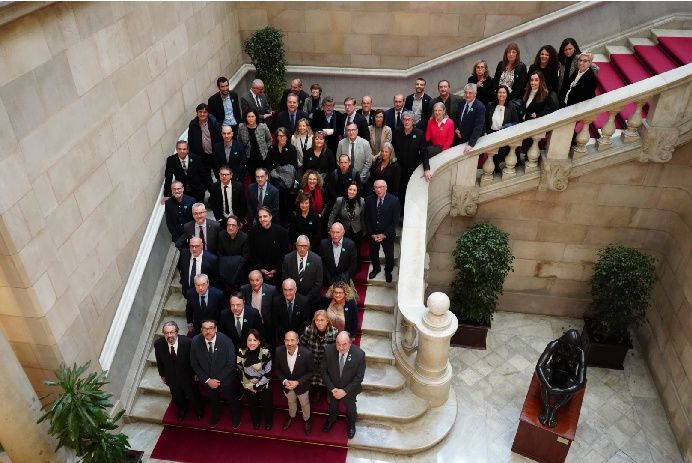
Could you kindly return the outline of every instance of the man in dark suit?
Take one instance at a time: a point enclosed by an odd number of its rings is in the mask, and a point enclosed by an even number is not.
[[[441,80],[438,84],[438,90],[439,96],[436,97],[430,100],[426,114],[428,115],[424,123],[427,128],[427,121],[432,115],[433,106],[438,102],[442,102],[445,106],[447,115],[455,124],[458,118],[459,103],[462,101],[460,97],[451,93],[449,81],[445,80]]]
[[[291,278],[297,282],[297,292],[307,298],[312,308],[315,307],[320,297],[320,291],[323,279],[323,265],[321,257],[310,250],[310,242],[307,236],[301,235],[296,238],[296,250],[286,254],[282,266],[282,278]]]
[[[195,202],[195,198],[184,194],[184,186],[182,182],[176,180],[171,183],[171,192],[172,196],[167,199],[164,204],[165,208],[165,217],[167,227],[172,237],[172,242],[176,242],[183,233],[183,227],[185,223],[193,220],[192,213],[192,206]]]
[[[211,220],[207,220],[206,211],[206,206],[202,203],[195,203],[192,208],[193,221],[187,222],[183,227],[183,233],[176,243],[177,249],[183,249],[191,237],[198,237],[203,241],[204,250],[209,251],[216,255],[218,254],[218,235],[221,228],[219,223]]]
[[[176,154],[167,157],[165,168],[164,193],[171,191],[171,186],[173,179],[182,182],[186,190],[192,196],[199,202],[203,202],[205,189],[203,182],[203,168],[201,160],[197,156],[189,154],[188,146],[188,142],[180,139],[176,144]],[[163,197],[164,202],[169,198]]]
[[[287,99],[288,95],[293,94],[298,95],[298,107],[302,109],[304,106],[305,102],[310,96],[303,89],[303,84],[301,79],[297,78],[292,80],[290,88],[284,90],[280,102],[279,107],[281,111],[286,111],[288,108]]]
[[[289,94],[287,98],[287,110],[281,111],[277,117],[277,126],[286,128],[291,136],[293,135],[297,127],[298,121],[303,118],[308,119],[308,115],[304,110],[299,109],[298,96],[294,94]]]
[[[375,117],[374,112],[372,109],[372,97],[366,95],[361,98],[361,109],[358,109],[356,112],[364,117],[369,126],[374,125],[374,119]]]
[[[182,294],[185,296],[190,288],[194,288],[194,278],[196,275],[203,274],[207,275],[212,283],[216,282],[216,278],[218,274],[218,257],[209,251],[203,251],[201,239],[194,237],[189,240],[188,248],[181,251],[180,258],[178,264]]]
[[[193,329],[195,334],[200,332],[202,321],[206,319],[219,320],[221,310],[225,308],[225,302],[222,290],[209,286],[209,277],[205,274],[199,274],[194,277],[194,288],[190,288],[186,294],[186,319],[188,327],[188,333]]]
[[[258,311],[245,303],[244,297],[241,292],[235,292],[230,295],[229,301],[230,309],[222,309],[218,325],[221,332],[225,334],[232,340],[237,352],[242,347],[246,347],[246,340],[249,330],[254,329],[263,332],[262,320]]]
[[[264,283],[262,275],[259,270],[254,270],[249,273],[248,278],[249,283],[242,286],[241,291],[244,301],[249,305],[259,311],[262,321],[264,337],[272,352],[276,344],[276,340],[275,329],[272,317],[273,308],[276,301],[279,297],[277,293],[276,288],[272,285]]]
[[[227,218],[233,215],[240,217],[244,217],[245,207],[245,200],[243,196],[243,185],[239,182],[233,181],[233,172],[229,166],[225,165],[219,168],[219,182],[214,183],[210,189],[210,196],[209,203],[212,209],[215,218],[220,222],[221,228],[225,228]]]
[[[343,125],[344,117],[341,112],[334,110],[334,99],[330,96],[325,96],[322,101],[322,109],[314,113],[311,125],[314,132],[322,131],[325,135],[325,142],[327,146],[332,152],[336,152],[337,147],[339,142],[343,136],[341,132]]]
[[[428,112],[429,107],[429,103],[433,98],[425,92],[426,81],[422,77],[418,77],[415,82],[415,87],[414,92],[406,97],[404,105],[404,109],[413,112],[414,116],[414,124],[419,124],[419,122],[428,120],[430,116]],[[424,131],[426,127],[423,125],[418,127]]]
[[[345,197],[349,186],[352,181],[358,183],[358,191],[362,193],[362,184],[359,172],[354,169],[348,154],[341,154],[337,160],[337,168],[329,174],[326,182],[329,201],[329,208],[331,208],[338,197]]]
[[[387,126],[394,130],[402,125],[401,118],[402,113],[404,109],[404,98],[403,94],[396,94],[393,99],[393,107],[385,111],[385,122]]]
[[[276,298],[273,308],[272,319],[274,322],[278,339],[283,339],[286,332],[290,330],[302,333],[309,323],[311,314],[311,310],[307,298],[297,293],[297,286],[295,280],[288,278],[282,282],[282,296]]]
[[[226,77],[222,76],[217,79],[217,87],[220,91],[209,97],[207,105],[209,113],[214,116],[217,122],[221,125],[230,125],[234,132],[241,121],[241,116],[239,98],[236,92],[230,90],[229,82]]]
[[[245,150],[242,144],[238,141],[233,139],[234,131],[229,125],[223,125],[221,129],[222,142],[214,144],[213,151],[215,158],[215,174],[218,180],[219,175],[218,171],[221,166],[226,165],[230,167],[233,173],[233,178],[237,181],[243,183],[245,179],[247,159]]]
[[[407,110],[402,113],[402,127],[394,131],[392,143],[396,153],[398,162],[401,167],[401,178],[399,192],[395,192],[400,200],[402,214],[403,211],[408,182],[415,169],[422,163],[423,165],[423,175],[428,182],[432,177],[432,174],[430,170],[429,159],[424,131],[414,126],[414,116],[412,111]]]
[[[472,150],[478,140],[483,133],[485,122],[485,106],[481,101],[476,98],[477,89],[475,84],[471,83],[465,85],[464,90],[464,101],[460,103],[459,110],[459,119],[455,121],[456,131],[455,131],[459,144],[467,143],[463,153],[465,154]]]
[[[388,283],[392,281],[392,272],[394,264],[394,244],[396,236],[395,229],[399,221],[400,209],[398,198],[391,194],[387,193],[387,183],[383,180],[377,180],[374,184],[374,195],[370,195],[365,201],[365,222],[370,244],[370,257],[373,268],[369,275],[370,280],[380,272],[379,249],[381,245],[385,255],[385,276]]]
[[[191,340],[185,336],[178,336],[179,328],[175,321],[169,321],[163,324],[163,337],[157,339],[154,343],[154,349],[158,372],[162,380],[168,387],[178,410],[177,417],[178,422],[183,421],[187,413],[188,402],[192,402],[198,421],[203,415],[203,405],[197,385],[194,381],[194,372],[190,364]]]
[[[257,117],[257,122],[271,123],[272,111],[268,98],[264,94],[265,87],[261,79],[255,79],[252,83],[249,91],[240,97],[240,103],[241,110],[243,121],[248,111],[253,111]]]
[[[347,424],[347,435],[349,439],[354,437],[357,412],[356,399],[362,388],[361,386],[366,369],[365,354],[358,346],[352,344],[350,334],[343,330],[337,335],[336,342],[326,346],[323,360],[320,366],[322,376],[328,391],[329,407],[329,417],[323,428],[323,432],[329,432],[336,421],[339,411],[339,404],[343,401],[346,408]]]
[[[221,126],[214,118],[210,118],[207,105],[201,102],[196,108],[197,116],[190,121],[188,131],[188,140],[190,152],[196,155],[201,159],[204,170],[202,178],[202,183],[207,190],[212,181],[211,177],[214,170],[215,160],[213,152],[213,145],[222,141],[221,138]]]
[[[357,135],[369,142],[370,138],[370,135],[368,123],[362,115],[357,113],[355,108],[356,102],[355,98],[351,97],[347,97],[344,101],[345,112],[343,118],[343,124],[338,128],[342,139],[347,137],[347,126],[351,124],[356,124],[358,131]]]
[[[220,399],[223,397],[230,407],[233,428],[237,429],[241,423],[240,405],[238,400],[239,394],[239,388],[236,373],[236,357],[235,348],[231,340],[222,333],[218,333],[216,321],[212,319],[202,321],[202,332],[194,337],[192,344],[190,360],[193,369],[206,395],[210,398],[212,410],[210,425],[214,429],[220,418],[221,410]]]
[[[268,173],[265,168],[261,167],[254,172],[256,182],[249,185],[247,197],[247,218],[249,223],[257,223],[257,212],[260,206],[268,207],[272,213],[273,220],[278,222],[279,212],[279,190],[268,182]]]
[[[322,239],[320,250],[323,262],[323,282],[324,286],[329,286],[338,281],[342,281],[349,283],[358,270],[358,259],[357,250],[354,242],[344,236],[345,231],[343,225],[339,222],[335,222],[331,227],[329,233],[331,238]]]
[[[294,331],[287,331],[284,337],[284,346],[276,348],[274,362],[276,374],[283,387],[283,392],[288,400],[289,415],[283,424],[282,429],[287,430],[291,425],[297,414],[297,403],[300,401],[305,435],[309,435],[311,431],[309,390],[315,367],[311,351],[306,347],[298,345],[298,334]]]

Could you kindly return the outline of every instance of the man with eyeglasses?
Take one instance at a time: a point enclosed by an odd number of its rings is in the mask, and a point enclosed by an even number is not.
[[[248,222],[252,217],[253,223],[257,223],[257,215],[258,209],[262,206],[268,207],[271,211],[273,217],[275,217],[274,221],[277,221],[279,216],[279,190],[268,182],[268,171],[264,168],[258,168],[255,172],[255,176],[256,182],[249,185],[247,198],[247,212]]]
[[[358,130],[357,135],[369,142],[370,138],[368,123],[362,114],[358,114],[356,111],[356,100],[352,97],[347,97],[344,101],[344,110],[345,108],[344,119],[343,131],[342,133],[344,137],[347,135],[346,130],[350,124],[356,124]]]
[[[189,242],[188,248],[181,251],[178,267],[182,289],[182,294],[185,295],[189,289],[194,286],[194,276],[201,274],[206,274],[212,282],[216,281],[218,265],[218,258],[212,253],[208,251],[204,251],[202,247],[202,242],[200,238],[192,237]]]
[[[342,139],[339,143],[336,154],[336,160],[337,164],[341,155],[348,155],[353,169],[358,172],[362,183],[365,184],[369,177],[372,160],[372,150],[368,141],[359,135],[359,127],[354,123],[350,123],[346,129],[346,138]]]
[[[210,196],[209,203],[215,218],[219,221],[221,228],[225,228],[228,217],[235,215],[240,217],[244,217],[244,209],[245,203],[243,195],[243,186],[239,182],[233,181],[233,172],[229,166],[225,165],[219,168],[219,182],[215,182],[210,189]]]
[[[298,293],[307,298],[312,307],[315,307],[321,296],[320,293],[323,277],[323,263],[321,257],[314,252],[310,251],[310,242],[307,236],[301,235],[297,237],[295,245],[296,250],[288,253],[283,260],[282,269],[282,278],[291,278],[296,281]]]

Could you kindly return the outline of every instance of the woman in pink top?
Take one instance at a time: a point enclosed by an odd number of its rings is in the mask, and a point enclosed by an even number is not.
[[[446,109],[444,103],[438,102],[433,107],[433,116],[429,119],[426,132],[426,140],[429,144],[429,155],[432,156],[446,150],[451,147],[454,139],[454,123],[446,114]]]

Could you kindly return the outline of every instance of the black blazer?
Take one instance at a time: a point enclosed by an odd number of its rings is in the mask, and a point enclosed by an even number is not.
[[[295,381],[299,381],[299,386],[294,390],[296,394],[300,395],[309,390],[310,384],[315,371],[315,366],[312,354],[308,348],[298,345],[297,358],[292,373],[288,366],[286,348],[283,346],[278,347],[273,358],[277,378],[281,383],[285,380]]]
[[[322,259],[315,252],[309,251],[306,257],[306,265],[302,279],[298,276],[297,257],[297,251],[292,251],[285,255],[282,265],[282,279],[291,278],[297,282],[298,293],[307,297],[309,302],[313,304],[319,300],[323,277],[323,266]]]
[[[243,220],[245,216],[245,207],[246,203],[243,192],[244,189],[242,183],[235,181],[231,181],[230,187],[231,191],[231,199],[232,213]],[[223,190],[220,182],[215,182],[210,189],[210,193],[209,204],[213,212],[215,218],[220,221],[224,219],[223,210]],[[218,253],[218,239],[216,245],[217,255]],[[224,232],[225,230],[220,229],[220,232]]]
[[[283,90],[281,101],[280,99],[279,109],[282,111],[287,111],[287,98],[289,94],[294,93],[290,88]],[[304,102],[311,96],[303,90],[300,90],[298,94],[298,108],[300,109],[304,107]]]
[[[225,112],[220,92],[218,92],[208,98],[208,110],[216,119],[219,124],[222,125],[225,118]],[[239,98],[236,92],[229,90],[229,96],[231,100],[232,110],[236,123],[236,125],[242,122],[241,115]]]
[[[373,191],[372,187],[377,180],[384,180],[387,184],[388,190],[398,194],[400,190],[400,185],[402,170],[398,162],[390,162],[382,171],[378,170],[381,163],[379,159],[370,167],[370,176],[368,180],[369,187],[368,187],[367,191]]]
[[[190,121],[188,132],[188,143],[190,152],[199,156],[205,155],[202,143],[202,133],[198,118],[196,117]],[[217,143],[222,142],[221,133],[221,125],[210,117],[208,120],[208,126],[210,134],[212,147]]]
[[[239,349],[246,346],[246,341],[249,330],[255,329],[263,333],[263,327],[259,312],[246,303],[244,309],[241,333],[239,337],[235,325],[235,316],[230,309],[223,309],[220,314],[220,318],[218,322],[219,330],[230,338],[233,342],[237,353]]]
[[[362,391],[361,385],[364,377],[366,367],[365,354],[362,349],[354,344],[351,345],[341,374],[339,374],[339,354],[336,348],[336,344],[326,344],[324,355],[320,368],[327,390],[335,388],[343,389],[350,396],[356,395]]]
[[[477,86],[477,93],[476,98],[478,99],[487,107],[489,103],[495,100],[495,89],[494,82],[492,78],[489,77],[483,82],[483,86]],[[476,75],[473,75],[468,78],[467,84],[468,83],[478,84],[478,79]]]
[[[459,111],[460,111],[459,104],[465,100],[456,94],[450,94],[446,101],[444,102],[447,114],[447,115],[456,125],[458,121]],[[425,127],[427,127],[427,122],[430,117],[432,117],[433,111],[433,106],[437,103],[442,101],[439,95],[438,97],[431,99],[428,105],[428,109],[427,113],[429,117],[425,119]],[[421,128],[422,123],[417,126]]]
[[[308,299],[296,291],[292,315],[289,319],[287,308],[287,300],[281,295],[275,299],[272,315],[272,319],[276,328],[276,333],[279,339],[283,339],[286,331],[294,331],[300,334],[304,331],[305,327],[310,323],[311,309]]]
[[[172,196],[165,202],[165,217],[167,227],[172,236],[172,241],[176,242],[183,233],[183,225],[193,219],[191,210],[192,206],[196,201],[193,197],[184,194],[182,200],[180,203]]]
[[[274,222],[278,222],[279,208],[279,193],[276,187],[267,182],[265,185],[263,205],[269,207],[272,212],[272,217]],[[249,223],[255,223],[257,219],[257,212],[259,207],[258,198],[259,188],[256,183],[251,183],[248,188],[247,201],[247,207],[246,212]]]
[[[520,122],[520,118],[515,106],[512,104],[505,104],[504,107],[505,107],[503,121],[503,125],[509,123],[516,124]],[[486,127],[485,129],[486,133],[491,133],[495,131],[491,129],[492,123],[492,118],[494,113],[497,106],[496,102],[491,102],[488,106],[486,113]]]
[[[205,250],[217,255],[218,253],[218,235],[221,228],[220,224],[215,221],[207,219],[206,224],[205,240],[206,248]],[[184,224],[183,229],[183,233],[176,243],[176,247],[181,251],[188,246],[189,240],[195,236],[195,230],[197,226],[196,222],[194,220]]]
[[[565,85],[566,85],[569,93],[567,103],[561,103],[565,106],[572,105],[595,97],[595,92],[597,84],[597,78],[591,66],[577,82],[570,92],[569,87],[576,78],[579,70],[575,70],[569,78]]]
[[[356,123],[358,130],[358,136],[368,141],[370,140],[370,135],[368,122],[363,115],[354,111],[352,123]],[[338,131],[342,139],[347,137],[345,130],[345,125],[348,119],[348,115],[344,114],[342,119],[341,124],[338,128]],[[334,150],[336,153],[336,148]]]
[[[332,240],[329,237],[321,241],[320,251],[323,263],[323,274],[324,286],[328,286],[337,281],[343,281],[347,282],[358,272],[358,257],[355,242],[343,236],[342,243],[342,247],[338,265],[336,265],[334,260]]]
[[[223,141],[213,145],[213,152],[215,159],[215,174],[218,180],[219,176],[219,170],[222,165],[227,165],[231,168],[233,175],[233,180],[240,182],[244,182],[246,174],[247,157],[243,144],[236,140],[233,140],[231,147],[230,154],[227,159]]]
[[[527,70],[526,65],[520,61],[514,69],[514,79],[511,92],[508,97],[508,101],[514,99],[521,99],[523,95],[527,81]],[[494,87],[499,89],[499,83],[501,75],[504,69],[502,60],[497,65],[493,81]]]
[[[185,295],[190,288],[194,288],[194,284],[190,284],[189,277],[189,273],[190,261],[192,258],[189,248],[181,250],[178,266],[180,277],[180,281],[182,288],[182,294]],[[212,285],[216,282],[218,275],[218,257],[209,251],[204,251],[201,255],[202,259],[201,268],[201,272],[207,275]]]
[[[277,116],[277,127],[283,127],[287,129],[289,133],[289,137],[294,134],[299,120],[304,118],[309,121],[308,113],[299,109],[297,109],[295,117],[295,126],[291,127],[289,114],[287,110],[281,111]],[[290,142],[290,140],[287,141]]]
[[[558,92],[559,83],[558,70],[557,68],[553,70],[541,68],[537,65],[533,64],[528,67],[528,75],[532,74],[534,70],[541,72],[544,77],[547,87],[549,91]]]
[[[363,116],[368,124],[368,126],[374,125],[374,111],[371,107],[371,109],[367,117],[363,114],[363,112],[362,108],[355,111],[359,114]]]
[[[200,382],[203,384],[209,379],[218,379],[221,383],[222,387],[229,387],[235,375],[236,369],[236,353],[232,340],[222,333],[217,332],[216,336],[215,347],[213,355],[209,355],[207,342],[201,333],[197,335],[192,339],[191,356],[191,365]]]
[[[200,303],[200,297],[195,288],[190,288],[186,294],[186,319],[188,324],[193,323],[196,333],[201,330],[202,321],[206,319],[211,319],[219,321],[221,312],[227,305],[222,291],[209,285],[206,300],[207,309],[203,313]]]
[[[524,108],[524,120],[527,121],[532,119],[531,114],[536,113],[536,118],[541,117],[554,111],[558,109],[558,104],[557,97],[556,93],[551,91],[544,99],[545,100],[539,102],[534,99],[529,105]]]
[[[395,238],[395,230],[399,221],[400,211],[400,204],[397,198],[390,193],[386,193],[382,204],[379,216],[377,210],[377,203],[378,197],[374,194],[370,195],[366,200],[365,205],[365,220],[368,235],[382,233],[386,235],[386,239],[391,239]]]
[[[157,339],[154,343],[154,350],[159,376],[165,378],[167,385],[172,388],[179,387],[186,391],[192,391],[194,372],[190,363],[190,355],[192,340],[186,336],[179,335],[177,339],[178,345],[175,361],[171,358],[169,345],[163,337]]]
[[[203,164],[198,156],[191,154],[187,155],[188,170],[186,174],[183,169],[177,153],[167,157],[165,167],[164,196],[171,196],[171,184],[174,178],[183,183],[186,192],[192,196],[196,197],[195,192],[205,188],[203,181]]]
[[[275,300],[279,297],[275,287],[267,283],[263,283],[262,288],[262,301],[260,311],[264,326],[266,332],[266,327],[272,325],[272,313]],[[252,289],[250,284],[244,284],[240,290],[242,292],[246,305],[251,305],[252,299]]]
[[[336,152],[339,141],[343,138],[344,116],[341,112],[334,110],[330,120],[328,123],[324,111],[320,110],[314,113],[311,126],[312,125],[313,132],[320,131],[326,129],[332,129],[334,130],[333,134],[325,137],[326,146],[334,153]],[[367,130],[369,136],[369,129],[368,131]]]
[[[485,105],[477,98],[475,98],[471,107],[462,118],[463,111],[466,104],[465,99],[460,102],[458,111],[459,115],[459,119],[455,121],[455,125],[459,130],[461,134],[460,143],[467,143],[473,148],[484,131],[485,125]]]
[[[403,124],[400,120],[399,126],[396,126],[396,111],[393,107],[388,109],[384,112],[385,120],[385,125],[391,128],[393,131],[400,126],[403,127]],[[402,108],[401,113],[406,109]]]
[[[406,135],[403,129],[394,131],[392,141],[397,157],[397,162],[401,165],[402,171],[402,175],[406,183],[414,170],[422,163],[424,170],[430,170],[427,148],[424,131],[414,126],[412,133]],[[401,185],[401,190],[405,189],[406,185]]]
[[[257,122],[265,123],[265,114],[266,114],[272,111],[271,106],[265,93],[259,97],[260,102],[260,106],[258,107],[254,97],[250,90],[240,97],[240,105],[243,122],[246,114],[250,111],[253,111],[257,116]]]
[[[425,92],[422,98],[421,121],[427,121],[431,115],[428,111],[430,110],[429,104],[432,99],[432,97]],[[404,105],[404,110],[413,110],[414,94],[411,94],[406,97]]]

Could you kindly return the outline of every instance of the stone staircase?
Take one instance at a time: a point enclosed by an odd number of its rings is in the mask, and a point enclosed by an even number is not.
[[[386,283],[382,271],[376,278],[368,280],[361,331],[360,345],[366,353],[367,368],[363,384],[363,391],[358,398],[359,416],[356,437],[349,441],[349,447],[401,454],[411,454],[432,447],[446,436],[454,423],[456,412],[456,397],[452,393],[446,407],[431,409],[428,401],[417,397],[407,386],[406,378],[397,368],[391,345],[395,322],[394,315],[398,267],[394,268],[392,283]],[[127,417],[128,421],[160,424],[170,401],[170,392],[158,375],[153,348],[153,341],[160,336],[163,322],[174,319],[181,327],[186,327],[185,312],[185,302],[178,279],[174,276],[153,336],[148,342],[148,351],[135,399]],[[395,254],[398,260],[399,247],[397,243]],[[420,433],[420,429],[428,429],[427,433]],[[379,257],[384,265],[384,255]],[[371,263],[368,272],[372,269]]]

